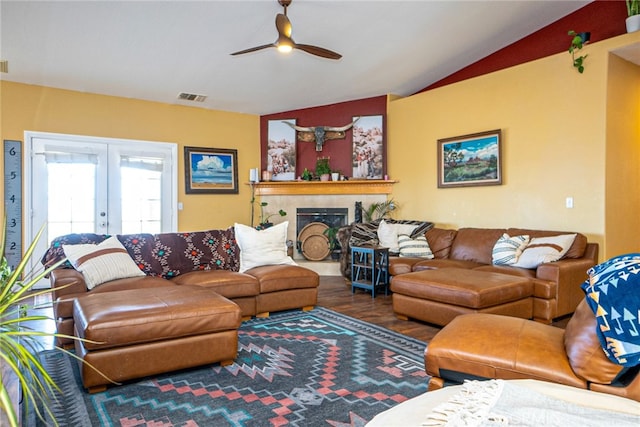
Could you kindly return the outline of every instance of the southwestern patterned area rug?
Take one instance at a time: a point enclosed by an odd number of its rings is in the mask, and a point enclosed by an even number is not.
[[[428,380],[423,364],[424,342],[321,308],[317,308],[309,312],[293,311],[275,314],[266,319],[253,319],[243,323],[239,331],[239,352],[234,364],[224,367],[216,364],[144,379],[109,388],[104,392],[91,395],[84,392],[79,380],[77,362],[60,352],[54,350],[43,352],[44,362],[63,392],[54,408],[61,426],[217,426],[363,426],[377,414],[401,402],[426,391]]]

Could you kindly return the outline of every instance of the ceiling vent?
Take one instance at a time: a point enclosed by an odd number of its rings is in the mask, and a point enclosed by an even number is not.
[[[204,102],[208,96],[204,95],[193,94],[182,92],[178,94],[178,99],[187,101],[200,102]]]
[[[8,73],[8,61],[6,60],[0,60],[0,72],[4,73]]]

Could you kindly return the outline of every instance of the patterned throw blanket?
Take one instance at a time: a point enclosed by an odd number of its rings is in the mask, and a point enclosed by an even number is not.
[[[588,270],[589,277],[582,287],[586,294],[586,300],[596,317],[597,321],[597,333],[603,349],[608,358],[613,362],[626,367],[632,367],[640,364],[640,252],[615,257]]]
[[[480,426],[495,427],[504,426],[552,426],[565,427],[570,426],[591,427],[612,426],[621,427],[632,426],[637,427],[640,417],[624,413],[591,408],[551,397],[528,388],[501,380],[491,380],[487,381],[469,381],[464,383],[462,390],[447,401],[435,407],[422,426],[429,426],[469,427]]]

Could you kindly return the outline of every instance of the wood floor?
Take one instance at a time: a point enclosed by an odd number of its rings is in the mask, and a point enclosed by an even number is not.
[[[373,299],[370,292],[358,289],[352,295],[351,288],[345,284],[344,278],[337,276],[321,276],[318,300],[318,305],[361,320],[384,327],[414,338],[427,342],[441,329],[432,325],[412,320],[406,321],[397,319],[393,312],[391,295],[378,294]]]

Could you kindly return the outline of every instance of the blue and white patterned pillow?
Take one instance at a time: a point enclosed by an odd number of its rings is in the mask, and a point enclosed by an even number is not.
[[[611,361],[626,367],[640,366],[640,253],[632,253],[615,257],[588,270],[589,278],[583,283],[582,288],[586,294],[586,301],[595,315],[597,323],[596,331],[604,352]]]
[[[492,250],[492,260],[494,265],[512,265],[516,263],[522,252],[529,243],[530,239],[529,235],[510,236],[505,232],[497,241]]]

